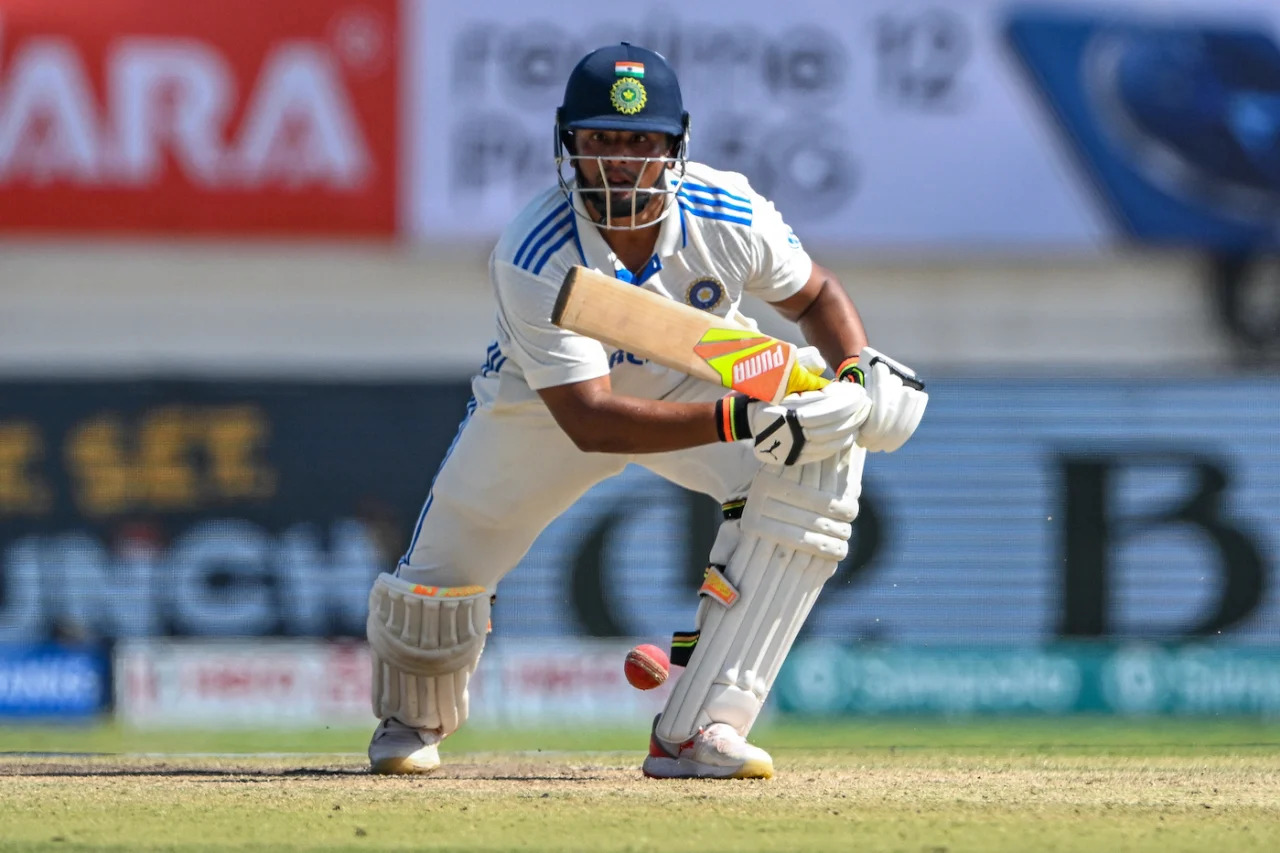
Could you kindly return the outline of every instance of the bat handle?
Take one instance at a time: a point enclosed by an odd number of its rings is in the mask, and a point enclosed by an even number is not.
[[[798,364],[793,365],[786,386],[786,395],[799,392],[820,390],[830,382],[820,375],[812,372]]]

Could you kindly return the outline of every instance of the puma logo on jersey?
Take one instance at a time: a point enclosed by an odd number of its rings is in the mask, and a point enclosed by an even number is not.
[[[779,344],[749,357],[733,365],[732,372],[733,382],[736,384],[744,382],[761,375],[772,369],[780,368],[786,363],[782,345]]]

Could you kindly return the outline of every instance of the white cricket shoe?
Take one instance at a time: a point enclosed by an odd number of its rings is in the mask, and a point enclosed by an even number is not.
[[[437,744],[443,739],[438,730],[413,728],[393,717],[382,721],[373,734],[368,750],[371,772],[375,774],[423,774],[432,772],[441,765]]]
[[[667,744],[652,733],[649,754],[643,762],[642,771],[649,778],[704,778],[737,779],[772,778],[774,774],[772,758],[766,751],[752,745],[729,724],[713,723],[701,729],[690,740],[678,745]]]

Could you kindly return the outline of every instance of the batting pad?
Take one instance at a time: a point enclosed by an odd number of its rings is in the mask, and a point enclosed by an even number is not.
[[[676,683],[656,729],[657,736],[668,743],[683,743],[709,723],[727,723],[747,736],[798,633],[825,583],[848,552],[848,542],[857,513],[865,451],[856,447],[827,459],[800,466],[764,466],[752,482],[741,519],[724,523],[717,540],[698,612],[699,639],[685,670]],[[736,539],[724,568],[716,566],[715,553]]]
[[[418,585],[385,573],[378,576],[370,593],[367,634],[373,656],[372,702],[374,714],[380,719],[394,717],[413,727],[439,729],[446,735],[458,729],[468,716],[468,683],[484,649],[489,623],[491,594],[483,586],[443,587]]]

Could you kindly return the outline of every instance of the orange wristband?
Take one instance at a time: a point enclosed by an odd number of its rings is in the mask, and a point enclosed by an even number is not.
[[[751,437],[751,430],[748,415],[748,404],[752,401],[747,395],[736,392],[725,396],[716,402],[716,423],[719,439],[727,443]]]
[[[865,386],[865,376],[858,364],[859,357],[855,355],[847,358],[843,360],[835,371],[837,381],[849,381]]]

